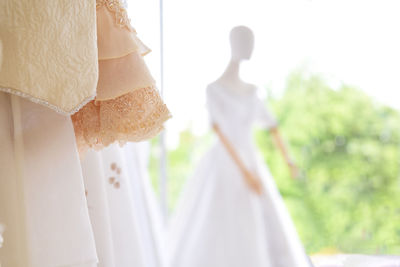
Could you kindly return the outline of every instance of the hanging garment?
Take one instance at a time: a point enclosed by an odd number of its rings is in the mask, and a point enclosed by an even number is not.
[[[128,162],[135,162],[132,164],[128,164],[128,170],[132,181],[132,190],[136,205],[135,206],[135,212],[139,221],[140,230],[143,240],[144,250],[146,251],[145,260],[145,267],[161,267],[166,266],[166,251],[165,234],[166,230],[165,225],[160,208],[160,206],[151,184],[148,170],[148,166],[150,155],[150,142],[141,142],[139,143],[128,143],[123,149]]]
[[[247,93],[239,94],[233,91],[239,91],[213,84],[207,88],[208,105],[210,116],[213,123],[217,124],[222,132],[229,140],[248,169],[259,177],[263,184],[263,192],[261,196],[254,193],[247,186],[238,167],[220,141],[204,156],[187,186],[177,210],[175,219],[171,222],[170,245],[171,249],[169,262],[171,267],[241,267],[245,266],[258,267],[310,267],[309,262],[281,196],[269,172],[257,155],[255,146],[252,141],[251,130],[254,123],[260,121],[265,128],[270,128],[276,126],[276,122],[256,95],[255,90]]]
[[[64,267],[68,266],[85,267],[97,266],[96,248],[86,202],[81,166],[78,157],[76,139],[80,148],[92,147],[101,148],[116,141],[122,142],[143,140],[156,134],[163,128],[162,124],[169,116],[169,112],[157,92],[142,57],[149,50],[137,38],[124,10],[118,1],[97,0],[95,8],[93,1],[78,4],[63,0],[56,3],[40,0],[33,3],[26,1],[1,1],[0,22],[0,84],[1,90],[15,94],[0,93],[0,221],[6,225],[5,244],[0,250],[0,261],[4,266],[27,267]],[[133,196],[127,191],[119,190],[125,192],[121,195],[109,191],[106,200],[100,196],[95,202],[105,206],[102,211],[97,210],[93,217],[114,218],[94,225],[95,231],[99,229],[111,229],[112,239],[99,243],[98,253],[115,250],[109,258],[107,254],[100,254],[107,266],[126,266],[131,263],[135,266],[148,266],[143,264],[141,248],[135,235],[138,227],[130,213],[118,220],[123,213],[116,204],[123,203],[123,207],[131,208],[132,201],[127,201]],[[93,97],[97,83],[97,100],[89,102],[74,117],[62,116],[44,107],[22,99],[16,95],[22,96],[51,108],[61,113],[72,113]],[[123,184],[115,180],[112,184],[113,189],[122,189]],[[119,153],[112,151],[103,156],[103,161]],[[100,183],[89,186],[98,191],[105,185]],[[93,31],[96,27],[96,9],[98,36]],[[88,172],[101,171],[95,168],[89,168]],[[111,203],[116,209],[105,208]],[[98,67],[101,75],[97,81]],[[56,20],[60,25],[51,24]],[[13,63],[13,55],[18,56]],[[64,43],[66,37],[70,43]],[[53,33],[53,26],[58,30]],[[114,172],[121,169],[114,167]],[[80,46],[73,51],[75,45]],[[63,51],[55,51],[64,47]],[[76,92],[75,85],[80,88]],[[36,68],[35,64],[43,65]],[[90,91],[90,97],[85,96]]]
[[[65,114],[72,114],[95,97],[98,74],[98,62],[96,38],[96,12],[94,1],[46,0],[1,0],[0,5],[0,90],[21,96]]]
[[[0,250],[0,261],[4,267],[63,267],[67,266],[76,267],[92,267],[96,266],[97,259],[94,240],[89,218],[84,191],[83,179],[72,124],[70,117],[61,115],[47,108],[14,95],[0,92],[0,222],[5,226],[3,246]]]
[[[162,267],[164,262],[159,253],[159,237],[154,230],[157,222],[152,220],[157,218],[152,216],[156,210],[149,210],[156,207],[149,205],[151,201],[147,193],[149,189],[144,187],[142,172],[136,149],[129,144],[122,148],[115,144],[98,152],[91,150],[87,153],[82,163],[87,198],[90,216],[95,235],[96,245],[99,257],[99,267]]]
[[[90,102],[79,111],[72,116],[79,149],[83,152],[89,148],[100,149],[114,142],[124,143],[128,141],[136,142],[148,139],[158,134],[163,128],[163,123],[171,116],[155,87],[155,82],[151,76],[144,62],[143,57],[150,50],[137,38],[135,30],[131,26],[126,11],[119,1],[109,0],[97,0],[97,28],[99,63],[99,79],[97,87],[97,95],[95,100]]]

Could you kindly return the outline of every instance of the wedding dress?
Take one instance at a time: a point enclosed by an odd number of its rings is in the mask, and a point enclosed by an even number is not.
[[[111,184],[121,195],[111,191],[107,196],[115,209],[97,210],[90,215],[94,218],[107,216],[113,220],[96,220],[93,229],[97,234],[99,229],[109,229],[113,230],[111,242],[96,242],[96,247],[85,194],[84,181],[78,150],[83,151],[90,147],[103,148],[116,142],[122,143],[148,139],[163,129],[163,122],[170,116],[156,89],[142,57],[149,51],[136,36],[135,30],[131,27],[125,10],[118,0],[100,0],[82,3],[42,0],[38,2],[8,0],[0,3],[0,18],[0,115],[0,223],[5,225],[4,244],[0,251],[0,263],[7,267],[95,267],[98,261],[96,253],[103,259],[108,259],[106,254],[100,254],[110,247],[119,250],[115,258],[105,262],[114,262],[116,266],[144,266],[140,256],[141,252],[135,236],[138,228],[129,212],[124,218],[122,208],[131,208],[132,201],[125,202],[131,195],[125,192],[122,174],[121,182],[116,180]],[[90,184],[94,191],[104,188],[100,180],[99,184]],[[58,43],[72,37],[78,43]],[[111,146],[105,157],[116,154]],[[64,115],[74,113],[81,105],[85,106],[71,117]],[[108,205],[100,195],[97,203]],[[35,37],[31,43],[24,33]],[[14,63],[12,58],[14,52],[18,54]],[[54,52],[63,59],[53,58]],[[58,25],[49,28],[50,21]],[[64,82],[68,77],[70,82],[64,87]],[[90,172],[100,171],[95,166]],[[92,194],[88,190],[87,197],[91,198]],[[96,90],[96,99],[89,102],[94,96]],[[34,66],[41,63],[40,69]],[[114,203],[123,203],[122,207]],[[88,180],[93,183],[97,180]]]
[[[143,251],[139,234],[138,221],[134,213],[134,205],[131,187],[131,182],[128,171],[128,163],[121,148],[117,145],[112,145],[98,152],[91,150],[86,154],[82,164],[83,175],[84,179],[89,212],[96,242],[96,246],[99,257],[99,267],[115,267],[144,266]]]
[[[94,232],[99,260],[99,267],[132,267],[137,266],[158,267],[163,266],[164,262],[160,249],[162,235],[157,229],[157,223],[161,223],[153,197],[150,192],[150,184],[144,180],[146,176],[138,152],[139,146],[131,143],[122,148],[117,145],[112,145],[98,152],[93,150],[89,151],[82,162],[82,166],[90,217]]]
[[[154,206],[150,206],[150,199],[143,181],[146,173],[138,162],[136,151],[128,141],[139,141],[148,139],[159,133],[163,128],[163,124],[170,116],[169,112],[158,93],[153,79],[143,60],[143,56],[151,51],[136,37],[136,31],[132,28],[126,11],[121,2],[109,0],[97,0],[97,23],[99,58],[99,77],[96,100],[90,102],[72,116],[78,147],[82,156],[82,167],[90,216],[96,242],[100,267],[119,267],[150,266],[159,267],[165,264],[159,247],[160,243],[155,220]],[[118,143],[124,144],[124,148],[119,147]],[[97,152],[92,149],[102,150]]]
[[[140,232],[143,240],[143,245],[145,253],[146,267],[159,267],[166,266],[166,246],[165,234],[166,230],[159,203],[150,181],[148,167],[150,155],[150,142],[141,142],[139,143],[127,143],[123,149],[128,162],[129,162],[128,167],[129,176],[132,180],[131,186],[134,199],[135,214],[139,221]]]
[[[308,267],[310,264],[296,231],[275,183],[264,163],[257,155],[255,146],[252,141],[252,127],[255,122],[259,122],[266,128],[274,127],[277,123],[257,96],[255,90],[250,92],[237,93],[231,88],[221,86],[215,83],[210,85],[207,90],[208,108],[212,122],[218,125],[222,132],[234,146],[244,164],[261,179],[263,186],[263,192],[261,196],[252,192],[245,183],[241,173],[222,143],[218,141],[203,158],[200,162],[193,176],[188,182],[175,216],[171,224],[170,241],[170,266],[179,267],[241,267],[245,266],[258,267]]]
[[[3,267],[63,267],[67,266],[80,267],[95,267],[97,260],[96,251],[86,203],[82,173],[72,125],[70,117],[61,115],[41,105],[31,102],[20,97],[0,92],[0,222],[5,226],[3,246],[0,250],[0,261]]]

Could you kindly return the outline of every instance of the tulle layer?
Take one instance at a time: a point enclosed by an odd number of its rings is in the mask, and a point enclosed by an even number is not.
[[[157,91],[154,87],[149,87],[145,88],[141,88],[112,100],[100,101],[92,101],[79,111],[72,116],[78,146],[81,153],[86,151],[89,148],[100,149],[117,141],[122,144],[128,141],[136,142],[145,140],[153,137],[163,130],[163,123],[170,118],[170,113]]]
[[[135,52],[120,58],[99,61],[99,78],[97,88],[97,93],[96,100],[108,100],[119,97],[136,89],[152,86],[155,82],[150,73],[146,65],[142,56],[137,52]]]
[[[117,1],[99,1],[104,3],[99,4],[98,0],[97,15],[97,30],[98,56],[99,60],[110,59],[125,56],[133,52],[137,52],[141,55],[144,55],[150,52],[149,48],[143,44],[137,36],[135,30],[131,27],[125,10],[121,7],[119,5]],[[114,5],[110,8],[110,4]]]

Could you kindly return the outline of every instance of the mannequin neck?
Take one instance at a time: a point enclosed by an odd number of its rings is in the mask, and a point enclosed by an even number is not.
[[[240,78],[240,73],[239,75],[240,69],[240,65],[241,61],[231,59],[226,69],[222,75],[218,80],[220,82],[232,84],[242,82]]]
[[[214,82],[219,85],[235,92],[236,93],[240,94],[245,92],[246,93],[254,89],[254,86],[250,84],[246,83],[240,79],[240,68],[241,60],[234,60],[232,58],[222,76],[219,79]]]

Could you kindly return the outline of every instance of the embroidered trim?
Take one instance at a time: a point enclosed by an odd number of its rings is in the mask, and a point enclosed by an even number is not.
[[[122,144],[129,142],[137,142],[149,139],[155,136],[164,129],[163,123],[172,117],[167,107],[163,102],[155,86],[151,86],[138,89],[111,100],[99,101],[95,100],[89,103],[78,112],[71,117],[73,122],[79,151],[82,156],[88,148],[93,148],[97,150],[101,149],[115,142]]]
[[[115,189],[119,189],[122,183],[120,177],[122,171],[120,167],[116,164],[118,163],[113,162],[110,167],[113,172],[115,172],[115,176],[113,176],[109,177],[109,184],[113,186]]]
[[[72,115],[77,112],[84,106],[91,101],[96,98],[96,94],[93,95],[86,98],[76,107],[72,110],[70,111],[66,111],[61,109],[57,106],[46,101],[45,100],[34,97],[30,94],[24,93],[15,89],[10,88],[0,87],[0,92],[3,92],[19,96],[20,97],[30,100],[32,102],[42,105],[55,111],[63,115]]]
[[[96,0],[96,9],[98,9],[104,6],[111,12],[114,14],[115,18],[115,24],[121,28],[126,28],[130,31],[136,33],[136,32],[132,26],[131,26],[129,17],[128,16],[126,9],[124,8],[119,0]]]

